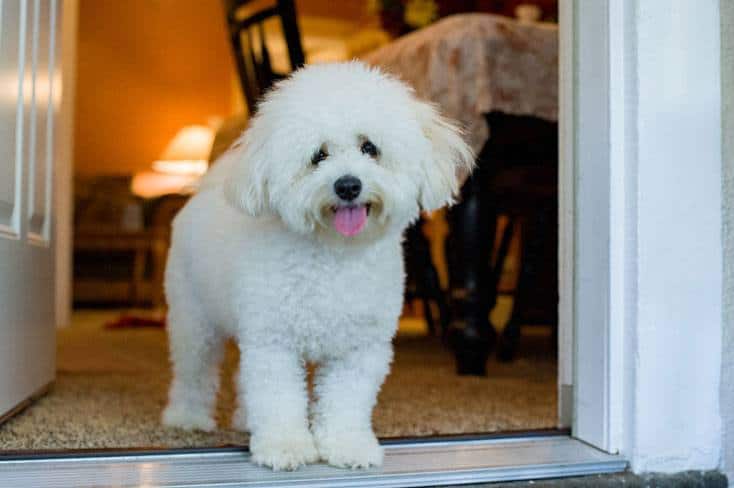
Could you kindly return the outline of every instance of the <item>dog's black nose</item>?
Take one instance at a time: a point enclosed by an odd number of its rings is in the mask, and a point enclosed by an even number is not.
[[[346,175],[337,179],[334,185],[334,191],[340,198],[347,201],[351,201],[358,197],[361,191],[362,187],[361,181],[356,177],[350,175]]]

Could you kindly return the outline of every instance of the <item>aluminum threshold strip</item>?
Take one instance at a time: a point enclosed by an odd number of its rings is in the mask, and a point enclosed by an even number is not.
[[[104,457],[150,455],[210,454],[214,453],[221,454],[227,452],[248,453],[248,445],[227,445],[200,447],[132,447],[61,449],[38,449],[0,450],[0,462],[7,461],[36,459],[94,457]],[[525,440],[537,438],[567,436],[571,434],[570,428],[548,428],[542,429],[505,431],[486,433],[448,434],[429,436],[381,437],[380,442],[383,446],[431,444],[440,443],[444,445],[452,443],[469,443],[475,441],[504,440],[521,438]]]
[[[625,471],[627,464],[621,457],[605,453],[567,436],[549,436],[529,439],[518,438],[453,442],[408,443],[387,445],[384,466],[367,470],[345,470],[322,465],[311,465],[292,472],[276,472],[251,464],[247,452],[232,450],[163,454],[31,458],[0,461],[0,485],[12,487],[30,486],[83,488],[95,486],[236,487],[326,487],[333,486],[356,487],[408,487],[551,478]]]

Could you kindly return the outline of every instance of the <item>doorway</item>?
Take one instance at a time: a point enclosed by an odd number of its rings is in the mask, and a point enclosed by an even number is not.
[[[81,35],[100,34],[98,27],[104,12],[85,12],[85,8],[112,9],[107,3],[81,3],[80,29],[96,27],[85,34],[80,30],[79,70],[87,69],[87,77],[80,71],[76,110],[77,146],[90,152],[75,159],[80,176],[75,183],[75,196],[85,201],[77,207],[75,265],[77,308],[69,326],[58,331],[57,381],[52,392],[0,428],[0,443],[10,449],[57,449],[147,447],[193,447],[246,443],[246,437],[226,427],[233,402],[231,391],[223,391],[220,403],[222,430],[214,434],[165,432],[157,425],[158,413],[164,405],[168,378],[165,329],[160,326],[160,259],[156,262],[157,247],[166,237],[122,235],[121,231],[139,232],[179,202],[178,197],[163,200],[170,208],[146,207],[149,203],[130,192],[135,174],[145,173],[187,123],[207,126],[210,107],[197,113],[165,114],[175,120],[163,120],[153,129],[144,129],[160,139],[151,143],[152,137],[141,138],[132,123],[127,123],[128,135],[109,138],[116,146],[104,146],[97,134],[123,107],[86,99],[81,93],[104,93],[96,73],[109,73],[99,66],[82,66],[96,57],[81,54],[85,44],[99,50],[106,46]],[[420,299],[408,302],[396,342],[397,358],[392,375],[383,389],[374,422],[379,434],[386,438],[446,435],[461,435],[557,428],[557,363],[553,331],[545,324],[523,324],[517,353],[511,362],[500,362],[493,354],[485,377],[457,375],[454,355],[428,327]],[[490,225],[497,225],[494,242],[483,242],[497,260],[505,234],[507,248],[498,277],[496,306],[490,319],[501,333],[501,324],[509,319],[522,239],[521,232],[505,232],[511,219],[502,215]],[[450,280],[444,242],[449,220],[441,215],[427,221],[422,229],[431,245],[431,254],[444,287]],[[230,72],[224,98],[210,104],[221,104],[225,117],[242,107]],[[101,222],[111,223],[111,233],[93,242],[83,235],[86,217],[87,224],[99,230]],[[140,164],[121,177],[99,168],[119,169],[119,160],[136,159]],[[131,22],[143,17],[153,22],[155,11],[142,15],[118,11],[118,23],[129,16]],[[194,13],[190,16],[201,36],[211,31],[201,25],[206,16]],[[50,425],[57,426],[47,438],[26,430]],[[222,59],[230,59],[224,31],[220,25]],[[231,349],[224,384],[234,367],[236,351]],[[125,82],[131,94],[144,89],[133,81]],[[195,99],[207,91],[193,87],[190,96]],[[170,23],[170,12],[159,11],[163,22]],[[183,6],[178,1],[179,20],[184,21]],[[151,147],[134,146],[143,138]],[[213,26],[221,20],[221,13],[212,17]],[[154,55],[161,44],[151,40]],[[127,69],[118,57],[113,65]],[[325,13],[314,5],[314,16]],[[95,52],[101,61],[106,53]],[[185,36],[194,29],[181,29]],[[155,65],[166,65],[156,57]],[[345,20],[354,13],[344,12]]]

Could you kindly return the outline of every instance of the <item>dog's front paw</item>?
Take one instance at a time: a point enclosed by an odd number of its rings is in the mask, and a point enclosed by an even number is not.
[[[294,470],[305,464],[318,461],[319,456],[311,433],[307,430],[303,432],[296,432],[283,429],[281,432],[268,434],[254,434],[250,439],[250,449],[253,463],[260,465],[267,466],[276,471],[283,470]]]
[[[216,422],[209,413],[189,407],[185,405],[175,404],[169,404],[165,409],[162,416],[162,423],[168,427],[175,427],[190,430],[198,430],[210,432],[216,429]]]
[[[338,467],[355,469],[381,465],[383,461],[383,449],[372,431],[345,431],[341,432],[316,436],[317,449],[322,460],[333,466]]]

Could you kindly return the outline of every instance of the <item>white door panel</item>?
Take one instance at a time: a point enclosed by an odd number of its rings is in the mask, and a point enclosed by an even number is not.
[[[53,120],[56,113],[52,93],[59,91],[53,67],[57,47],[56,35],[58,20],[56,0],[0,0],[0,79],[2,83],[0,106],[0,209],[0,225],[5,225],[0,231],[0,418],[53,380],[55,363],[53,226],[49,216],[53,171]]]
[[[19,233],[20,217],[19,213],[22,153],[20,132],[22,128],[23,119],[17,115],[22,113],[23,99],[19,95],[23,69],[25,30],[25,9],[20,2],[11,0],[0,0],[0,122],[0,171],[0,233],[16,237]]]
[[[33,11],[31,23],[33,35],[26,47],[31,62],[26,63],[26,109],[30,116],[26,118],[28,139],[28,235],[34,242],[47,244],[49,228],[46,217],[50,209],[51,158],[52,132],[48,127],[54,117],[48,115],[53,112],[51,93],[52,74],[54,28],[51,9],[51,2],[47,0],[33,0],[28,9]]]

